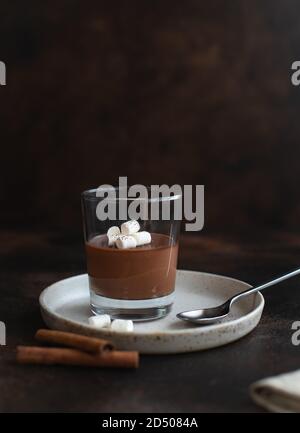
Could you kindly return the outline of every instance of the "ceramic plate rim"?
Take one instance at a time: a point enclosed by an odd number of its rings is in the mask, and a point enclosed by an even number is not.
[[[235,319],[220,323],[203,326],[196,326],[194,327],[176,330],[144,332],[140,332],[134,335],[145,338],[155,336],[188,335],[198,334],[201,328],[201,332],[207,333],[211,330],[221,330],[230,326],[237,325],[247,319],[251,319],[252,317],[262,313],[265,303],[264,297],[261,292],[257,292],[259,300],[256,306],[247,313]],[[40,307],[55,319],[62,320],[67,324],[84,327],[91,329],[95,329],[87,323],[80,323],[76,321],[65,318],[64,316],[55,312],[46,305],[45,300],[46,295],[54,286],[67,280],[78,279],[87,276],[87,274],[83,273],[59,280],[46,287],[41,293],[39,297],[39,301]],[[178,269],[177,273],[199,274],[226,279],[226,280],[241,283],[250,288],[252,286],[244,281],[224,275],[192,270]],[[104,328],[102,329],[97,329],[97,331],[105,333],[105,335],[115,335],[127,337],[131,335],[125,332],[117,332]]]

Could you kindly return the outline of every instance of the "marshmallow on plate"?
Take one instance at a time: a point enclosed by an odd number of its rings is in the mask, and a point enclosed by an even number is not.
[[[104,315],[100,315],[89,317],[88,321],[90,326],[92,326],[95,328],[109,328],[111,324],[111,320],[109,315],[107,314],[102,314]]]
[[[114,319],[111,325],[111,329],[118,332],[132,332],[134,328],[133,323],[131,320],[127,320],[117,319],[115,321]]]
[[[130,235],[139,231],[140,230],[140,226],[137,220],[131,220],[126,222],[121,225],[121,233],[124,235]]]
[[[120,235],[116,241],[117,242],[115,242],[118,249],[123,249],[134,248],[137,246],[137,242],[135,238],[132,236]]]
[[[145,245],[151,243],[151,235],[149,232],[145,231],[141,231],[141,232],[134,233],[132,236],[135,238],[137,246]]]

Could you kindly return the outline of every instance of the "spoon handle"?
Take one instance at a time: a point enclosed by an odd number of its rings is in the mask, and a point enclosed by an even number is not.
[[[300,274],[300,268],[279,277],[268,282],[255,287],[252,287],[243,292],[232,297],[229,301],[231,303],[242,297],[262,290],[268,287],[272,286],[297,275]]]

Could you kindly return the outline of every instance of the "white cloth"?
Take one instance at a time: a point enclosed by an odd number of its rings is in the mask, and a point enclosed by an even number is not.
[[[261,380],[251,385],[250,392],[253,399],[259,405],[272,412],[285,413],[300,413],[300,370],[298,370],[293,372],[279,375]]]

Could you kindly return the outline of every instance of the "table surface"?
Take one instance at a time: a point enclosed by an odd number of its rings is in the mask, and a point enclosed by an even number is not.
[[[6,324],[7,345],[0,347],[0,412],[231,412],[262,412],[249,398],[249,384],[264,377],[298,369],[300,348],[291,344],[292,323],[300,319],[299,305],[300,301],[299,279],[295,278],[265,291],[266,306],[259,326],[249,335],[230,345],[204,352],[177,355],[151,356],[142,356],[140,368],[135,371],[49,366],[22,366],[15,363],[15,347],[20,344],[27,345],[34,344],[33,336],[37,329],[44,326],[39,311],[38,296],[43,288],[60,279],[85,272],[85,262],[82,242],[76,235],[48,232],[7,230],[0,232],[0,256],[2,265],[0,319]],[[300,236],[292,233],[269,232],[250,237],[245,235],[231,236],[199,234],[201,235],[182,235],[179,268],[222,274],[245,280],[253,285],[298,267],[297,259],[300,249]]]

